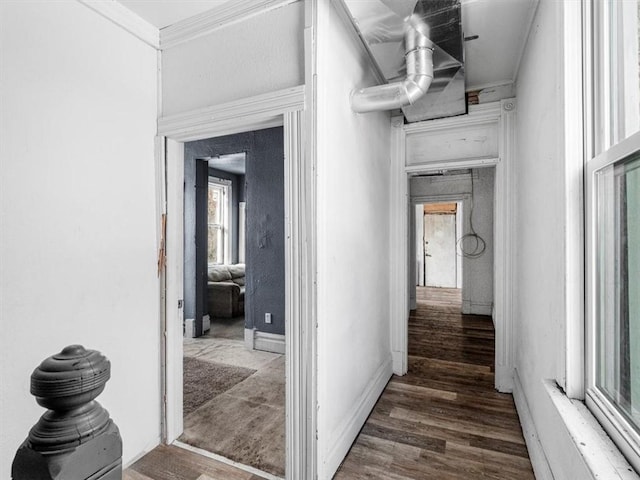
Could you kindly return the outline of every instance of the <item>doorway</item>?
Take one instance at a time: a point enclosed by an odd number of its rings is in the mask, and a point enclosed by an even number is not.
[[[160,268],[160,296],[162,304],[163,374],[163,442],[171,444],[183,433],[183,374],[182,370],[184,302],[183,273],[184,234],[182,221],[184,197],[184,142],[284,125],[285,201],[285,279],[285,321],[288,338],[286,345],[286,478],[301,478],[314,468],[315,448],[315,429],[313,368],[314,334],[315,310],[306,307],[313,304],[315,293],[308,279],[314,268],[313,257],[307,246],[314,244],[313,227],[307,220],[313,216],[305,195],[314,183],[312,157],[306,154],[308,146],[301,141],[304,125],[304,89],[300,87],[287,91],[287,95],[275,94],[254,99],[245,99],[191,115],[160,119],[159,132],[156,164],[159,208],[165,220],[157,223],[167,253],[164,258],[165,268]],[[164,263],[161,255],[159,264]]]
[[[285,476],[285,276],[284,135],[282,126],[188,142],[184,144],[185,183],[184,226],[184,287],[185,315],[196,314],[196,318],[186,318],[183,365],[183,399],[184,431],[178,438],[180,442],[280,478]],[[246,205],[245,229],[239,228],[240,202]],[[245,230],[247,234],[244,242],[238,237]],[[191,321],[196,328],[187,328]],[[238,262],[244,256],[247,262]]]
[[[458,255],[457,240],[462,229],[462,201],[454,202],[417,204],[415,208],[416,236],[416,243],[417,285],[440,288],[462,288],[462,262]]]

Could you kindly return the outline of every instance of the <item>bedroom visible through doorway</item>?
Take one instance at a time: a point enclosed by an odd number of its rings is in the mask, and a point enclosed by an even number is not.
[[[275,477],[284,477],[286,456],[285,427],[285,263],[284,134],[282,126],[185,143],[184,264],[185,336],[183,346],[183,433],[177,438],[181,445],[238,463]]]

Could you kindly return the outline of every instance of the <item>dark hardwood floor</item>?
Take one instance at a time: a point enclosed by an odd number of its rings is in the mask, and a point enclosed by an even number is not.
[[[403,377],[393,376],[334,479],[427,480],[534,479],[533,473],[512,396],[494,391],[494,329],[491,317],[461,314],[460,289],[418,288],[418,308],[412,314],[409,321],[409,372]]]
[[[419,288],[418,309],[411,316],[409,323],[409,373],[402,377],[394,376],[388,384],[340,469],[334,478],[338,480],[378,479],[383,480],[467,480],[486,479],[533,480],[534,476],[511,395],[497,393],[494,389],[494,328],[490,317],[461,314],[460,290]],[[124,480],[256,480],[256,476],[176,447],[161,446],[134,464],[124,475]]]
[[[176,446],[160,445],[123,472],[123,480],[261,480],[261,477]]]

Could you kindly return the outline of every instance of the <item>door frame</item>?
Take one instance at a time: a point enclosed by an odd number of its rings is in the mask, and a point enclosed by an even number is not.
[[[390,294],[391,319],[391,341],[394,374],[405,375],[408,369],[409,267],[410,240],[410,216],[409,177],[414,174],[445,169],[462,169],[495,166],[494,203],[494,308],[495,342],[495,388],[501,392],[513,392],[514,354],[513,338],[514,318],[513,296],[515,276],[514,272],[515,238],[513,213],[515,204],[514,167],[516,147],[516,100],[512,98],[482,105],[470,106],[468,114],[449,118],[405,124],[402,116],[393,117],[391,124],[391,178],[392,185],[391,208],[393,221],[391,228],[391,268],[392,288]],[[429,151],[411,158],[409,138],[422,136],[428,140],[422,144],[429,145]]]
[[[464,225],[465,220],[464,216],[468,214],[469,208],[464,204],[469,204],[470,194],[443,194],[441,195],[426,195],[410,197],[410,209],[414,209],[418,205],[444,203],[459,203],[463,205],[462,210],[462,220]],[[409,227],[412,236],[416,237],[417,232],[415,232],[415,220],[413,220]],[[413,247],[410,244],[410,258],[414,257],[413,253],[416,253]],[[458,274],[458,267],[456,263],[456,279]],[[411,307],[413,307],[413,300],[410,294],[411,302]],[[422,173],[433,173],[433,170],[424,172]],[[456,235],[458,223],[456,218]],[[409,284],[410,289],[413,288],[411,284]],[[410,271],[410,276],[415,277],[411,273]],[[408,268],[411,272],[411,267]],[[462,288],[465,288],[464,283]]]
[[[158,190],[158,209],[160,214],[166,213],[166,267],[162,275],[160,293],[162,334],[163,442],[170,444],[183,432],[183,333],[183,211],[184,189],[184,142],[279,126],[284,126],[285,198],[285,273],[286,383],[286,479],[304,478],[315,457],[315,328],[315,292],[314,288],[315,256],[314,214],[315,184],[313,161],[307,136],[308,113],[305,109],[306,87],[301,86],[159,119],[156,146],[156,166]]]

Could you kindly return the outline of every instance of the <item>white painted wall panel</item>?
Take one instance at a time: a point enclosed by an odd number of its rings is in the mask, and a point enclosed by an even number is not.
[[[390,243],[390,118],[387,112],[356,114],[350,109],[349,96],[351,89],[374,84],[375,80],[357,44],[328,2],[319,2],[318,61],[318,253],[318,451],[319,479],[330,479],[346,453],[391,374],[391,352],[389,339]]]
[[[565,234],[565,160],[563,150],[563,86],[562,77],[563,61],[562,26],[564,3],[551,0],[540,0],[522,61],[517,83],[518,109],[517,139],[518,149],[515,166],[517,203],[515,207],[517,255],[515,261],[516,278],[515,303],[515,342],[516,366],[538,434],[555,478],[592,478],[585,466],[545,390],[543,380],[556,377],[557,363],[563,363],[566,277]]]
[[[112,377],[99,399],[117,423],[124,439],[124,462],[157,444],[160,433],[160,386],[158,288],[155,259],[156,247],[154,140],[157,111],[156,79],[157,61],[155,50],[76,1],[0,2],[1,35],[0,186],[0,313],[2,329],[0,340],[0,478],[10,478],[10,466],[15,452],[43,411],[29,393],[30,373],[44,358],[75,342],[101,351],[111,360]]]
[[[304,84],[304,44],[303,39],[304,17],[304,2],[297,2],[224,27],[205,35],[163,51],[162,56],[162,100],[163,116],[175,114],[279,90]]]

